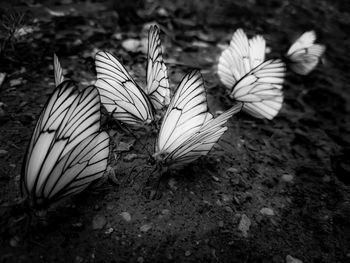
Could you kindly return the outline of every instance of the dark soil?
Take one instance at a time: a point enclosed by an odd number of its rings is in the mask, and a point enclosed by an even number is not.
[[[1,229],[0,262],[260,262],[286,262],[287,254],[304,262],[350,262],[350,194],[349,182],[350,122],[349,61],[350,4],[346,1],[278,1],[274,0],[226,1],[129,1],[125,4],[101,1],[76,2],[64,0],[25,3],[21,1],[2,2],[0,10],[2,21],[0,71],[8,74],[0,89],[0,200],[2,221],[8,222]],[[327,45],[325,59],[310,75],[302,77],[289,72],[284,86],[285,102],[279,115],[272,121],[258,120],[241,113],[229,121],[229,129],[208,156],[194,163],[182,171],[163,175],[157,193],[149,195],[157,179],[147,161],[147,151],[152,152],[156,135],[146,131],[135,131],[138,141],[125,131],[110,132],[113,137],[113,145],[110,158],[109,179],[50,209],[45,223],[38,222],[27,228],[19,212],[15,214],[8,212],[20,195],[18,182],[23,157],[37,118],[43,105],[54,88],[52,64],[53,51],[57,53],[67,76],[85,85],[94,82],[93,56],[97,49],[109,50],[119,57],[140,83],[144,82],[146,57],[144,53],[126,51],[122,46],[123,41],[132,38],[141,39],[144,23],[158,22],[162,30],[162,41],[172,87],[176,86],[185,72],[192,68],[200,68],[205,79],[210,109],[213,113],[230,107],[216,73],[217,59],[221,51],[219,45],[227,44],[235,29],[242,26],[249,35],[263,34],[271,51],[268,57],[281,56],[297,36],[305,30],[314,29],[318,34],[318,42]],[[35,30],[21,37],[8,38],[8,23],[20,27],[26,25]],[[242,223],[250,221],[250,228],[242,232]],[[9,23],[8,19],[15,10],[17,15]],[[132,147],[123,149],[129,141]],[[19,13],[26,14],[21,21]]]

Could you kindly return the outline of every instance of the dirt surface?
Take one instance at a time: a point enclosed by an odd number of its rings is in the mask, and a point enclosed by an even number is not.
[[[305,262],[350,262],[350,215],[349,158],[345,155],[350,152],[350,94],[349,90],[350,4],[346,1],[278,1],[274,0],[226,1],[136,1],[124,4],[100,1],[76,2],[64,0],[45,3],[13,1],[13,7],[1,2],[2,25],[11,25],[15,28],[27,27],[22,36],[8,37],[8,28],[2,27],[0,72],[7,73],[6,78],[0,89],[0,201],[2,218],[20,195],[18,183],[24,152],[41,109],[54,87],[52,64],[53,51],[59,56],[66,76],[80,82],[82,87],[94,82],[93,57],[97,49],[109,50],[121,59],[139,83],[145,83],[146,58],[143,45],[130,47],[130,39],[141,45],[147,35],[144,25],[157,22],[163,32],[161,36],[171,84],[174,89],[185,72],[192,68],[201,69],[206,85],[210,109],[214,113],[229,107],[224,88],[216,75],[216,63],[222,47],[227,44],[234,30],[241,26],[250,36],[260,33],[266,38],[270,52],[268,58],[282,56],[296,36],[306,30],[313,29],[318,33],[318,41],[328,47],[323,62],[310,75],[302,77],[288,72],[284,88],[285,102],[279,115],[272,121],[257,120],[241,112],[229,121],[229,129],[210,154],[181,171],[163,176],[157,193],[149,198],[156,179],[147,163],[148,151],[152,152],[156,135],[149,131],[135,131],[138,141],[125,131],[113,129],[114,125],[108,125],[113,141],[108,174],[110,178],[49,211],[45,223],[37,223],[25,228],[20,212],[8,223],[1,226],[0,262],[243,262],[299,262],[286,260],[288,255]],[[10,16],[16,10],[16,16]]]

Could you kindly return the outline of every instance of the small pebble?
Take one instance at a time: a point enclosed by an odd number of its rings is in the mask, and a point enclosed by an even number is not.
[[[119,214],[123,217],[122,218],[127,222],[130,222],[131,221],[131,217],[130,213],[126,212],[123,212]]]
[[[84,261],[83,257],[79,256],[76,256],[75,261],[77,263],[82,263]]]
[[[331,181],[331,177],[327,175],[326,175],[322,178],[323,182],[328,183],[332,182]]]
[[[164,215],[166,215],[170,214],[170,210],[166,209],[164,209],[160,212]]]
[[[5,79],[6,75],[6,73],[0,72],[0,87],[1,87]]]
[[[75,222],[77,223],[72,223],[72,228],[76,230],[82,230],[83,228],[83,223],[81,222]]]
[[[131,162],[138,158],[138,155],[134,153],[130,153],[132,154],[128,154],[122,159],[126,162]]]
[[[138,52],[139,49],[141,45],[141,41],[137,39],[127,39],[123,41],[121,45],[122,45],[122,46],[126,51],[133,52]]]
[[[114,208],[114,204],[113,203],[109,203],[106,205],[106,209],[109,210],[113,210]]]
[[[290,183],[294,180],[294,176],[291,174],[283,174],[282,176],[282,180],[285,182]]]
[[[115,33],[115,35],[114,33],[112,37],[115,39],[120,40],[123,38],[123,37],[121,33]]]
[[[98,230],[103,228],[106,225],[107,221],[105,216],[101,215],[96,215],[93,219],[92,225],[92,229],[94,230]]]
[[[212,178],[215,182],[219,182],[220,181],[219,178],[213,175],[211,176]]]
[[[242,233],[244,237],[248,237],[248,232],[250,228],[251,224],[251,222],[249,218],[244,214],[241,216],[241,220],[240,220],[238,228]]]
[[[222,202],[218,199],[216,202],[217,207],[218,206],[222,206],[223,205]]]
[[[10,242],[10,246],[13,247],[18,247],[20,240],[21,239],[17,236],[15,236],[11,238],[9,244]]]
[[[265,207],[264,209],[263,207],[260,211],[261,214],[269,216],[273,216],[275,215],[273,210],[271,208],[267,208]]]
[[[286,263],[304,263],[302,261],[289,255],[287,255],[286,258]]]
[[[7,154],[9,152],[3,149],[0,149],[0,156],[3,156]]]
[[[104,233],[108,235],[112,233],[114,230],[112,227],[109,227]]]
[[[10,80],[10,85],[11,87],[18,86],[22,84],[22,78],[18,78],[20,79],[14,79]]]
[[[225,206],[225,210],[230,213],[233,213],[233,209],[231,207],[227,206]]]
[[[157,13],[159,16],[168,17],[169,15],[166,9],[161,7],[157,10]]]
[[[173,190],[175,190],[173,191],[177,190],[177,186],[176,185],[177,183],[175,179],[173,178],[171,178],[168,182],[169,187]]]
[[[140,230],[141,232],[145,232],[149,231],[152,227],[152,224],[146,224],[142,226],[141,225]]]
[[[223,194],[222,197],[223,202],[231,202],[233,200],[233,196],[231,195]]]

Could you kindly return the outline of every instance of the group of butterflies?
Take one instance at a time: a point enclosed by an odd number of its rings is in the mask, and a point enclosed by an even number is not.
[[[21,186],[22,192],[34,207],[46,207],[66,197],[80,192],[93,182],[102,177],[106,169],[109,155],[109,137],[107,132],[101,130],[101,104],[112,117],[127,125],[134,126],[148,125],[155,121],[156,112],[166,107],[156,144],[153,157],[157,164],[173,169],[181,167],[208,153],[226,130],[226,122],[236,113],[242,110],[255,117],[271,119],[279,112],[283,101],[282,86],[286,71],[284,62],[278,58],[265,61],[266,45],[263,36],[258,36],[248,39],[243,30],[239,29],[234,33],[229,46],[220,56],[218,66],[218,74],[221,81],[227,89],[229,97],[235,100],[231,108],[214,118],[208,109],[203,79],[199,71],[194,70],[185,75],[172,96],[170,90],[166,66],[163,60],[158,26],[150,26],[148,38],[147,73],[147,85],[143,89],[136,83],[123,66],[112,54],[102,51],[98,52],[95,57],[97,80],[95,84],[80,91],[72,80],[64,80],[62,69],[56,55],[54,59],[55,80],[56,88],[40,114],[24,159],[21,177]],[[314,43],[316,36],[312,30],[303,34],[288,50],[287,55],[291,67],[295,72],[305,75],[315,68],[325,50],[325,46]]]

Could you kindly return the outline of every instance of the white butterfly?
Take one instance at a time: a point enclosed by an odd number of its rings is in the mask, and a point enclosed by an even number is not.
[[[303,75],[307,75],[316,67],[325,51],[326,47],[323,45],[314,43],[316,39],[316,35],[315,31],[307,31],[300,36],[291,46],[287,52],[286,56],[290,63],[290,68],[298,74]]]
[[[95,59],[97,75],[97,80],[95,85],[98,87],[101,97],[102,104],[106,107],[107,111],[113,115],[113,117],[127,124],[136,126],[151,123],[154,119],[154,109],[159,109],[169,104],[170,98],[170,91],[166,67],[163,61],[160,41],[159,36],[159,30],[156,26],[152,26],[149,32],[147,72],[147,85],[144,90],[138,86],[119,61],[109,53],[101,51],[97,53]]]
[[[107,133],[100,131],[100,101],[98,92],[95,87],[89,87],[80,93],[75,84],[71,81],[63,81],[55,90],[47,103],[41,113],[35,128],[23,162],[21,178],[21,183],[22,189],[31,202],[34,207],[45,207],[63,198],[80,192],[93,182],[101,177],[106,169],[109,152],[109,137]]]
[[[241,109],[240,105],[233,107],[219,116],[215,118],[208,111],[206,96],[204,86],[203,79],[199,71],[192,71],[183,78],[172,98],[163,120],[156,144],[155,152],[153,156],[157,163],[163,166],[174,168],[179,168],[197,159],[201,156],[205,155],[211,150],[213,146],[227,129],[225,125],[227,121],[230,117]]]
[[[258,35],[248,40],[248,38],[242,29],[238,29],[233,35],[229,47],[223,51],[219,59],[218,68],[218,75],[221,81],[227,88],[231,98],[239,102],[243,103],[243,110],[257,118],[262,118],[273,119],[282,107],[283,100],[282,85],[284,81],[285,71],[285,64],[279,59],[272,59],[264,62],[265,58],[265,50],[266,44],[264,38]]]
[[[55,85],[56,87],[60,85],[64,80],[63,70],[60,63],[58,58],[56,54],[54,54],[54,69]]]

